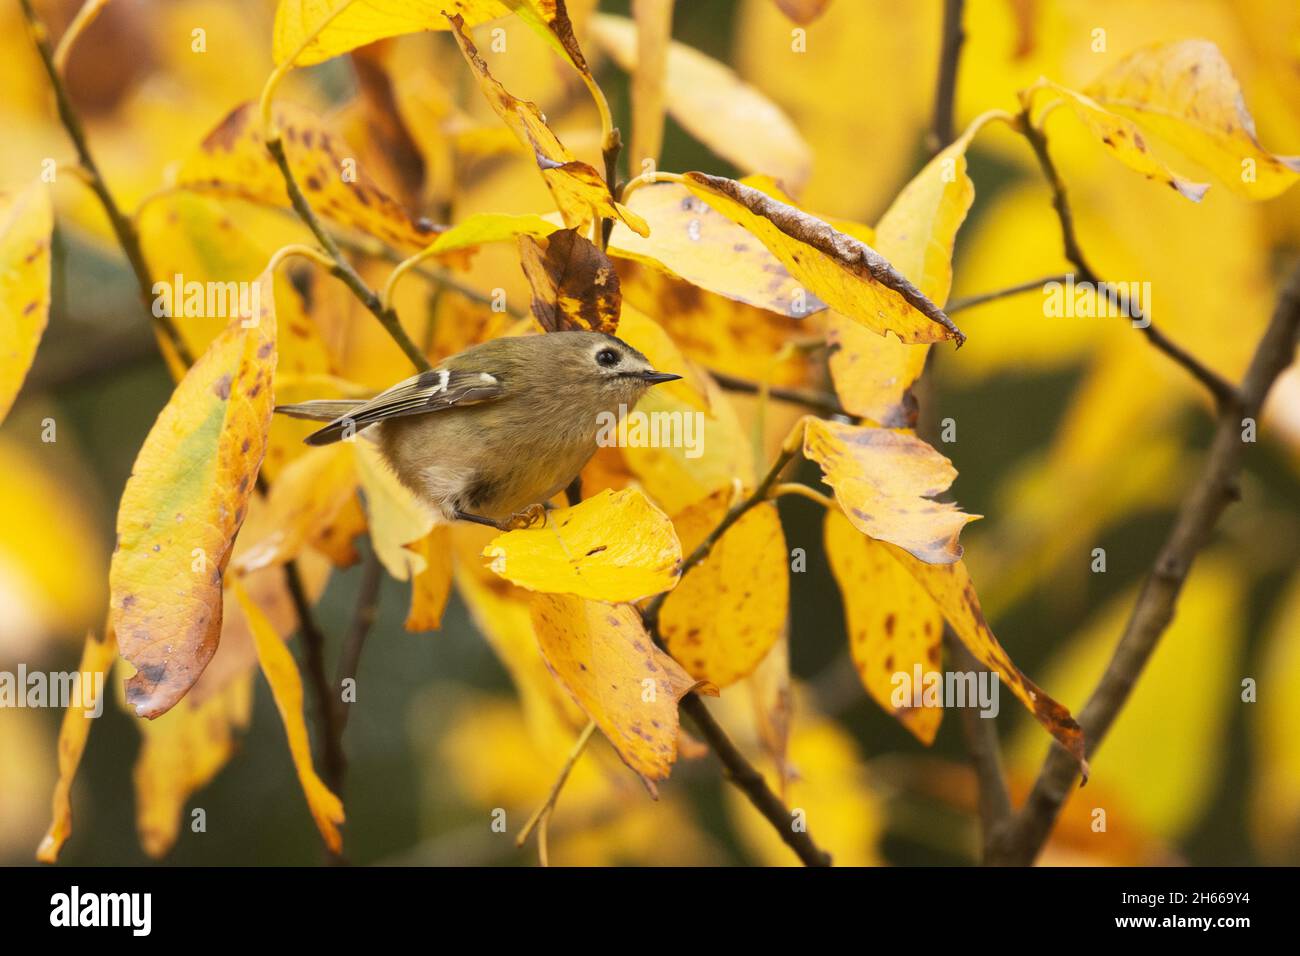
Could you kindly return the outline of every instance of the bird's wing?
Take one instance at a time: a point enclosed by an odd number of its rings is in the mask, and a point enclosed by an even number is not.
[[[349,424],[354,432],[376,422],[395,417],[430,413],[457,406],[487,402],[500,397],[504,390],[499,380],[487,372],[441,370],[425,372],[399,383],[357,407],[306,438],[308,444],[327,444],[339,439]]]

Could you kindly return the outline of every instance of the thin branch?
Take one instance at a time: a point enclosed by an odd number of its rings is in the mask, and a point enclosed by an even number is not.
[[[543,836],[545,825],[554,808],[562,789],[578,760],[584,752],[591,737],[596,728],[595,722],[589,720],[579,735],[544,802],[532,815],[521,830],[516,840],[516,847],[523,847],[534,829],[540,826],[544,829],[539,830],[539,849],[543,866],[547,865],[545,854]]]
[[[722,765],[727,779],[743,792],[752,805],[768,820],[781,838],[806,866],[831,866],[831,857],[827,852],[819,848],[807,830],[795,830],[793,814],[775,793],[770,789],[761,773],[755,769],[738,749],[715,720],[701,698],[691,692],[680,701],[680,710],[690,717],[700,735],[710,746]]]
[[[976,708],[964,707],[959,710],[963,733],[978,783],[978,804],[984,860],[989,858],[992,846],[1012,816],[1013,808],[1001,763],[1000,748],[995,717],[983,717]],[[956,670],[977,673],[986,669],[954,635],[950,628],[945,625],[944,632],[952,665]]]
[[[320,746],[322,757],[322,768],[325,781],[332,791],[339,793],[346,771],[346,759],[341,747],[332,693],[325,673],[324,656],[325,637],[316,621],[297,566],[290,561],[284,568],[286,582],[299,622],[299,632],[303,641],[306,675],[316,700],[320,731]]]
[[[29,0],[19,0],[31,36],[53,89],[59,118],[77,153],[84,179],[99,200],[115,236],[127,259],[135,278],[147,314],[180,360],[187,367],[193,364],[194,358],[169,315],[156,315],[153,308],[153,281],[136,232],[130,221],[121,211],[110,191],[91,152],[80,119],[74,109],[51,50],[48,29],[35,13]]]
[[[954,300],[945,306],[945,311],[950,314],[1000,299],[1040,289],[1052,282],[1059,282],[1064,283],[1068,277],[1065,273],[1046,277],[1021,283],[1009,287]]]
[[[939,70],[929,140],[931,155],[936,154],[954,140],[954,103],[961,48],[965,37],[962,25],[964,0],[945,0]]]
[[[720,387],[726,390],[749,394],[759,394],[765,391],[771,398],[805,407],[822,414],[839,415],[855,419],[854,415],[843,408],[835,397],[828,394],[776,386],[765,386],[761,383],[709,368],[708,373]]]
[[[343,255],[334,239],[315,214],[295,178],[287,159],[282,140],[278,137],[267,140],[267,148],[278,168],[285,183],[292,207],[333,261],[332,274],[344,282],[357,298],[376,318],[419,371],[429,371],[431,365],[403,328],[394,310],[384,306],[378,294],[372,289]]]
[[[1031,146],[1053,194],[1053,204],[1061,226],[1065,257],[1075,266],[1080,280],[1090,282],[1099,288],[1105,283],[1088,264],[1079,242],[1065,186],[1051,157],[1045,133],[1032,122],[1027,105],[1020,117],[1019,129]],[[1145,324],[1137,326],[1154,346],[1183,367],[1203,384],[1214,396],[1220,408],[1232,409],[1239,406],[1241,397],[1233,385],[1167,337],[1151,320],[1136,303],[1129,300],[1130,317]]]
[[[332,704],[335,709],[334,727],[339,739],[338,747],[342,750],[342,738],[346,728],[351,708],[343,702],[341,691],[347,679],[355,682],[364,645],[377,616],[379,596],[383,577],[381,563],[373,549],[365,559],[361,582],[357,592],[352,620],[344,639],[337,667]]]
[[[1084,732],[1088,757],[1095,752],[1114,722],[1173,616],[1177,599],[1197,554],[1208,542],[1221,513],[1239,496],[1237,482],[1246,447],[1242,437],[1243,418],[1256,419],[1275,380],[1294,360],[1300,326],[1300,262],[1282,288],[1272,319],[1257,347],[1239,389],[1240,405],[1221,408],[1203,471],[1182,502],[1172,528],[1141,591],[1105,673],[1077,718]],[[994,862],[1028,866],[1039,853],[1067,796],[1071,793],[1077,770],[1077,762],[1058,745],[1052,747],[1029,797],[995,847]]]

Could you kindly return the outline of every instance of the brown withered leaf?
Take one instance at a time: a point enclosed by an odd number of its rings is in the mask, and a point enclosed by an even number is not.
[[[825,222],[758,189],[730,179],[690,171],[682,178],[688,189],[759,238],[812,293],[833,309],[882,335],[891,330],[905,343],[933,342],[954,339],[959,346],[966,338],[946,314],[877,252],[860,240]]]
[[[540,326],[548,332],[581,330],[616,333],[621,305],[620,281],[608,256],[575,229],[556,231],[547,237],[520,236],[519,243],[522,267],[532,289],[531,309]]]
[[[622,221],[640,235],[648,235],[648,226],[641,218],[614,200],[603,178],[593,167],[576,159],[550,129],[537,104],[514,97],[492,75],[465,28],[464,21],[458,16],[449,16],[453,35],[478,81],[481,90],[492,107],[525,147],[530,148],[567,227],[585,228],[595,215]]]
[[[357,153],[320,117],[301,107],[279,102],[273,113],[293,175],[318,216],[380,239],[396,247],[420,249],[431,243],[441,229],[426,219],[414,217],[403,206],[381,189],[356,161]],[[189,188],[242,198],[258,203],[287,207],[290,203],[282,175],[267,150],[257,119],[257,103],[246,103],[234,109],[181,165],[176,183]]]

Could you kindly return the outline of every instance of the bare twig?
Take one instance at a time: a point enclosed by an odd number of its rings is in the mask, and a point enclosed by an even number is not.
[[[857,420],[855,416],[843,408],[834,396],[828,394],[776,386],[766,386],[767,394],[773,399],[803,406],[819,413],[829,415],[838,415]],[[726,390],[749,394],[761,394],[766,387],[761,383],[710,368],[707,371],[720,387]]]
[[[326,676],[324,660],[324,635],[316,621],[297,566],[290,561],[284,568],[286,582],[299,622],[299,630],[303,643],[306,674],[316,700],[320,731],[321,762],[325,781],[332,791],[338,793],[346,773],[346,759],[341,747],[332,693]]]
[[[50,46],[48,29],[36,15],[29,0],[19,0],[35,48],[40,57],[54,93],[59,118],[77,153],[83,178],[95,194],[104,210],[114,234],[127,259],[140,291],[141,300],[150,319],[183,364],[188,367],[193,364],[194,358],[169,314],[157,315],[153,307],[153,282],[138,236],[131,222],[121,211],[110,191],[91,152],[79,117],[73,107]]]
[[[1084,732],[1088,757],[1096,751],[1119,713],[1173,615],[1176,602],[1198,552],[1206,545],[1223,510],[1239,496],[1237,481],[1246,447],[1242,437],[1243,418],[1256,418],[1274,381],[1294,359],[1300,325],[1300,262],[1284,285],[1270,323],[1259,343],[1238,391],[1241,404],[1221,407],[1202,473],[1181,504],[1172,528],[1141,591],[1105,673],[1077,718]],[[1032,862],[1040,851],[1075,780],[1078,762],[1057,744],[1049,754],[1026,803],[994,845],[993,862],[1026,865]]]
[[[950,314],[1003,298],[1021,294],[1040,289],[1052,282],[1065,282],[1068,277],[1063,274],[1045,277],[1021,283],[1008,287],[951,301],[945,307],[945,311]]]
[[[331,273],[344,282],[362,304],[371,312],[419,371],[428,371],[432,366],[403,328],[394,310],[383,305],[379,296],[365,281],[341,252],[337,243],[315,214],[295,178],[287,159],[282,140],[277,137],[268,139],[266,145],[282,176],[293,208],[335,264]]]
[[[356,596],[353,617],[348,631],[345,635],[337,667],[332,704],[336,710],[334,727],[339,739],[339,748],[342,749],[342,739],[350,713],[350,707],[344,704],[341,691],[347,679],[355,682],[363,648],[377,615],[379,595],[383,577],[381,564],[373,549],[365,559],[361,580]]]
[[[596,726],[595,721],[589,721],[582,730],[551,788],[546,799],[523,826],[516,840],[516,846],[521,847],[525,844],[535,828],[539,828],[539,854],[543,866],[547,865],[544,836],[545,826],[554,808],[562,789],[578,760],[584,752]]]
[[[1089,265],[1080,246],[1065,186],[1051,157],[1045,133],[1034,125],[1027,106],[1020,116],[1018,127],[1031,146],[1053,194],[1053,205],[1060,223],[1065,256],[1076,268],[1079,280],[1091,282],[1100,289],[1104,283]],[[1188,371],[1213,394],[1220,408],[1232,409],[1238,406],[1241,398],[1234,386],[1166,336],[1143,311],[1136,302],[1129,300],[1130,317],[1145,324],[1137,325],[1150,343]]]
[[[936,88],[931,130],[928,138],[931,155],[937,154],[954,139],[954,103],[961,48],[965,37],[962,25],[964,0],[944,0],[943,29],[940,56],[939,72]]]
[[[988,859],[992,845],[1012,816],[1013,808],[1002,766],[995,717],[983,717],[976,708],[962,707],[960,713],[964,737],[978,783],[978,803],[984,859]],[[954,669],[969,672],[978,672],[986,669],[954,635],[949,627],[945,626],[944,635]]]

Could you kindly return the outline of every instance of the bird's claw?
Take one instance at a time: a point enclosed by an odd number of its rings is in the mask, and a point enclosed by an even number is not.
[[[546,521],[546,508],[541,504],[532,504],[511,515],[506,522],[509,530],[527,529],[536,526],[544,526]]]

